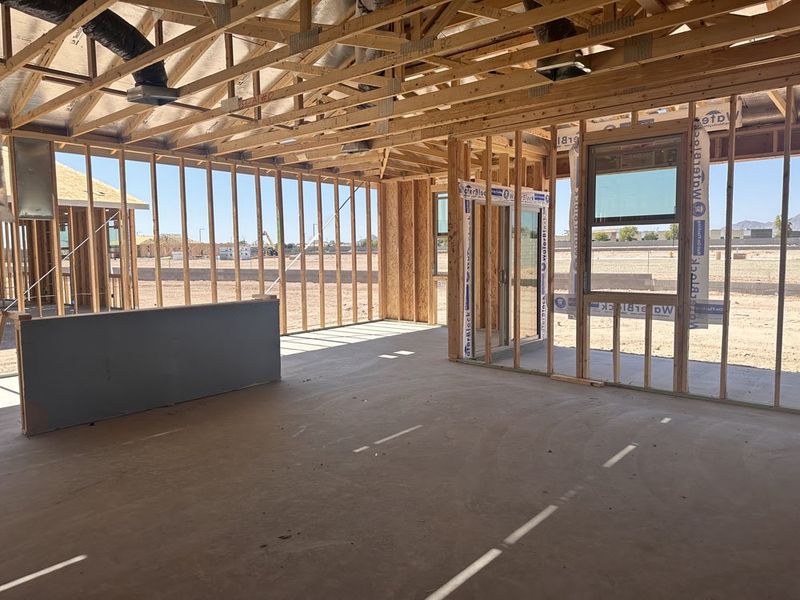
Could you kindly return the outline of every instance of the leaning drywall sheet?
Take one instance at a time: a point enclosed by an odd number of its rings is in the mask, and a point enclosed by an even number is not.
[[[280,379],[280,359],[278,325],[278,302],[273,299],[246,302],[94,314],[28,320],[20,322],[23,395],[23,430],[29,435],[174,404]]]

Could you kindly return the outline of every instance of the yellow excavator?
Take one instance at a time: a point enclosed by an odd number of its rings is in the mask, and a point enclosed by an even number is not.
[[[267,238],[268,243],[265,247],[265,252],[267,256],[277,256],[278,254],[277,246],[273,241],[268,232],[269,231],[263,230],[263,236]]]

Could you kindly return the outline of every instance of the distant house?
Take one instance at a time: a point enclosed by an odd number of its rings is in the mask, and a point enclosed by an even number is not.
[[[257,257],[258,253],[257,247],[246,245],[239,245],[239,258],[242,260],[246,260]],[[219,247],[218,256],[220,260],[234,260],[235,252],[233,245],[224,245]]]
[[[183,244],[181,235],[177,234],[160,234],[159,254],[163,258],[173,257],[179,255],[182,259]],[[150,258],[155,257],[155,240],[151,237],[137,237],[137,257]],[[189,258],[199,258],[208,256],[209,246],[207,243],[199,242],[189,239],[188,242]]]

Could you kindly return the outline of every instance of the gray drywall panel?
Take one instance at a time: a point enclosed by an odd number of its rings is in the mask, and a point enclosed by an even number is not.
[[[277,300],[256,300],[244,302],[92,314],[25,320],[20,322],[23,396],[23,430],[29,435],[174,404],[277,380],[280,376],[278,305]]]

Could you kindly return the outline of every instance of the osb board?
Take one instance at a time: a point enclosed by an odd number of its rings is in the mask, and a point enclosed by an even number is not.
[[[415,230],[414,199],[414,182],[408,181],[398,182],[399,213],[398,217],[399,233],[399,280],[400,284],[399,297],[399,303],[400,319],[407,320],[415,320],[414,308],[415,302],[415,243],[414,234]]]
[[[385,284],[386,312],[385,318],[400,318],[400,272],[399,233],[398,218],[399,212],[398,183],[383,184],[384,190],[384,205],[381,216],[384,222],[384,238],[382,248],[384,254],[385,266],[384,278]]]
[[[385,254],[385,271],[386,317],[427,322],[429,317],[429,302],[431,271],[430,252],[433,243],[431,225],[432,213],[430,187],[428,181],[400,181],[383,184],[385,203],[381,216],[384,238],[382,248]]]
[[[423,180],[414,182],[415,236],[415,244],[414,248],[415,256],[415,321],[427,321],[432,267],[430,259],[430,251],[433,240],[433,235],[431,230],[432,204],[429,181]]]

